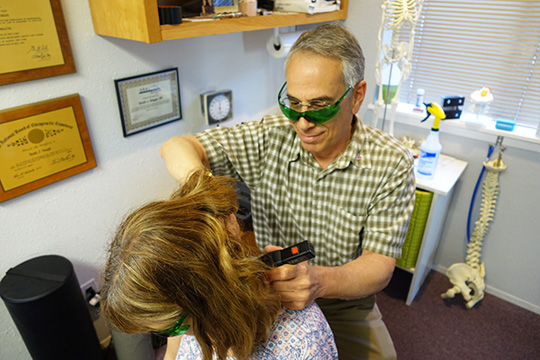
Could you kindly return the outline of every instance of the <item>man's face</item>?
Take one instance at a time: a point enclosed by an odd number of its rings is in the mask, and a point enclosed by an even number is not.
[[[325,101],[332,105],[348,90],[342,80],[342,66],[339,61],[307,52],[301,52],[296,54],[291,58],[286,72],[287,88],[287,95],[305,104],[315,101]],[[328,121],[318,125],[308,122],[304,117],[295,122],[290,121],[300,139],[303,148],[312,153],[320,165],[325,168],[344,151],[348,144],[351,135],[353,115],[359,110],[365,91],[365,82],[361,81],[341,102],[341,109],[335,117]]]

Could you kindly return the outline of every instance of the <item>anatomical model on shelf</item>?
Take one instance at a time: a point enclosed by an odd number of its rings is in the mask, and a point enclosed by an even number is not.
[[[466,306],[469,310],[484,297],[485,281],[484,283],[485,271],[484,263],[480,261],[483,240],[489,228],[489,224],[493,219],[498,194],[499,174],[506,169],[500,154],[498,159],[492,161],[484,162],[487,173],[484,183],[483,190],[483,197],[481,206],[479,219],[475,222],[475,227],[468,245],[466,259],[466,263],[455,263],[448,268],[446,274],[450,281],[454,286],[440,296],[444,299],[448,298],[452,298],[460,292],[466,302]]]
[[[376,79],[378,87],[377,102],[376,100],[373,118],[373,126],[377,127],[380,109],[385,107],[384,118],[386,118],[386,108],[385,104],[390,103],[391,107],[390,124],[388,132],[393,135],[394,120],[396,108],[399,101],[399,94],[402,82],[408,78],[411,70],[411,60],[415,33],[414,28],[421,12],[423,0],[384,0],[382,6],[382,17],[378,35],[378,52],[380,59],[376,65]],[[405,29],[409,31],[408,42],[399,41],[400,34],[405,33]],[[391,39],[389,44],[385,43],[386,37],[384,32],[391,31]],[[391,79],[397,79],[397,84],[390,84]],[[383,87],[387,89],[383,92]],[[384,119],[382,128],[384,129]],[[395,76],[391,76],[393,72]]]

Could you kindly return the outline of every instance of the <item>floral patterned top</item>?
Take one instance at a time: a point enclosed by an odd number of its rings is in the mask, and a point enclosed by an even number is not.
[[[308,307],[299,311],[292,310],[282,307],[271,330],[271,335],[266,341],[262,341],[249,359],[255,360],[295,360],[300,359],[327,360],[339,359],[333,334],[320,308],[314,303]],[[194,336],[184,334],[179,347],[176,360],[202,360],[202,354],[197,341]],[[235,360],[231,356],[227,360]]]

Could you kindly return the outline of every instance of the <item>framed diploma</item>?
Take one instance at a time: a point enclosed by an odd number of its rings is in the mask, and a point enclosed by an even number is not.
[[[96,167],[96,164],[80,100],[78,93],[59,98],[0,111],[0,202],[10,199],[90,169]]]
[[[62,10],[60,0],[0,0],[0,85],[2,85],[77,72],[76,71]]]
[[[124,137],[158,126],[174,121],[182,119],[182,116],[179,91],[178,72],[177,68],[116,80],[115,83],[123,130]]]

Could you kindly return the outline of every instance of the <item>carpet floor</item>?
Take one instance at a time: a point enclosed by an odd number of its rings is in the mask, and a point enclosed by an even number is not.
[[[467,359],[492,360],[540,360],[540,315],[527,310],[488,294],[471,309],[466,309],[464,300],[459,294],[453,299],[444,300],[439,296],[452,286],[444,274],[435,271],[431,271],[411,305],[407,307],[405,300],[412,275],[397,268],[388,287],[377,295],[377,302],[386,325],[392,337],[399,360],[463,360]],[[154,360],[163,359],[165,347],[157,347]],[[105,359],[116,360],[113,345]]]
[[[411,305],[407,306],[405,301],[412,274],[396,268],[392,281],[388,287],[377,295],[377,302],[383,316],[384,321],[392,337],[399,360],[410,360],[437,359],[445,360],[460,359],[487,359],[491,360],[504,359],[540,359],[540,315],[534,313],[489,294],[471,309],[467,309],[460,293],[454,299],[443,299],[439,296],[453,286],[444,274],[432,270]]]

